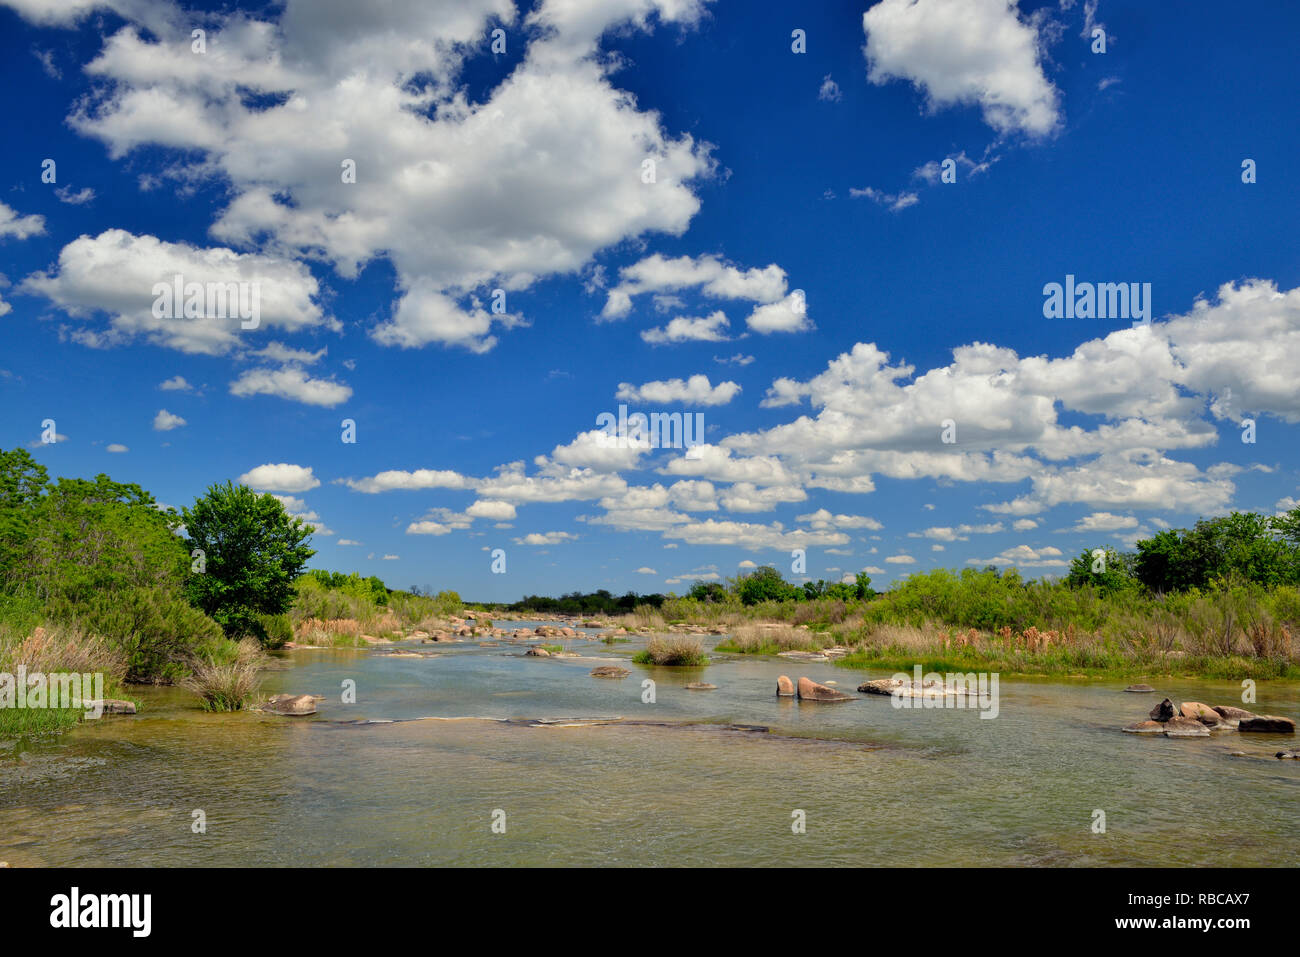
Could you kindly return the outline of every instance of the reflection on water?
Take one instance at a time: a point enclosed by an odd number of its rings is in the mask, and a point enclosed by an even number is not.
[[[1123,682],[1002,679],[1000,716],[983,721],[976,710],[898,710],[880,696],[839,704],[800,703],[774,697],[777,674],[804,675],[851,691],[863,674],[825,664],[731,658],[691,671],[645,668],[625,662],[637,645],[570,640],[581,659],[531,659],[513,643],[417,646],[439,656],[419,659],[349,651],[297,651],[267,676],[263,691],[325,694],[315,718],[289,719],[257,714],[207,715],[175,689],[143,689],[147,710],[138,717],[90,722],[57,739],[0,743],[0,859],[21,865],[835,865],[1295,865],[1300,862],[1300,762],[1271,758],[1290,738],[1228,734],[1178,740],[1121,734],[1117,728],[1141,717],[1160,696],[1123,694]],[[1229,682],[1151,682],[1175,699],[1236,704],[1240,691]],[[1297,716],[1300,685],[1265,683],[1257,711]],[[582,716],[639,722],[557,727],[493,720]],[[623,681],[589,677],[593,665],[618,660],[633,672]],[[340,691],[348,678],[356,683],[356,704],[343,705]],[[717,691],[689,691],[685,685],[706,675]],[[806,812],[806,834],[791,832],[794,810]],[[643,703],[643,678],[655,680],[655,703]],[[191,831],[196,809],[206,814],[207,834]],[[1106,834],[1090,829],[1097,809],[1106,813]],[[772,733],[727,729],[726,725],[765,725]],[[505,812],[506,833],[491,830],[497,810]]]

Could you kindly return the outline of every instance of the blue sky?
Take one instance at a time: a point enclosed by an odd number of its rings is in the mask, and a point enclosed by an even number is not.
[[[1300,265],[1291,236],[1297,219],[1294,37],[1300,17],[1292,3],[1182,4],[1176,15],[1147,3],[960,0],[803,5],[666,0],[392,3],[383,18],[342,0],[226,9],[148,0],[0,0],[6,148],[0,155],[0,444],[29,446],[54,475],[112,474],[177,507],[228,478],[275,493],[318,526],[315,564],[494,601],[578,589],[685,591],[692,582],[771,562],[793,580],[791,550],[806,550],[806,576],[830,580],[867,567],[877,587],[925,568],[1016,564],[1028,576],[1061,574],[1072,555],[1236,508],[1271,512],[1296,506],[1300,399]],[[1151,284],[1152,321],[1044,318],[1044,284],[1076,281]],[[256,283],[260,320],[155,317],[153,283],[180,273],[187,281]],[[631,411],[703,413],[706,444],[690,449],[607,448],[592,430],[622,403]],[[491,572],[495,548],[506,551],[506,574]],[[341,441],[343,419],[356,422],[356,443]],[[61,440],[40,442],[48,418]]]

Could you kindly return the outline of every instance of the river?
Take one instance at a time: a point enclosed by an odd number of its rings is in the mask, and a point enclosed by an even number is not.
[[[1240,705],[1240,686],[1225,682],[1150,679],[1160,694],[1127,694],[1122,680],[1001,678],[998,718],[982,720],[977,709],[895,709],[888,697],[864,696],[837,705],[776,698],[777,675],[833,681],[850,693],[863,678],[887,676],[816,663],[721,655],[703,669],[682,670],[633,665],[631,645],[569,640],[582,658],[525,659],[517,642],[420,645],[436,658],[387,657],[381,652],[299,650],[280,653],[262,691],[325,694],[315,717],[287,718],[257,713],[205,714],[179,689],[144,687],[142,714],[87,722],[58,738],[0,742],[0,858],[15,866],[418,866],[671,865],[1296,866],[1300,861],[1300,762],[1272,757],[1295,737],[1218,732],[1208,738],[1178,739],[1120,733],[1162,698]],[[1265,682],[1251,711],[1300,716],[1300,683]],[[621,663],[633,672],[624,680],[594,679],[588,672],[600,663]],[[624,718],[615,723],[539,726],[520,719],[580,718]],[[341,702],[347,680],[355,682],[356,704]],[[644,702],[642,680],[655,681],[654,703]],[[686,690],[688,681],[717,684],[714,691]]]

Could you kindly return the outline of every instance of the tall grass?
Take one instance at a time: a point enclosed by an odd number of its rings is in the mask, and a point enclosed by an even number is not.
[[[661,637],[657,636],[649,639],[645,649],[635,655],[633,661],[640,664],[651,664],[663,666],[700,666],[708,663],[702,642],[697,638],[686,636],[677,636]]]
[[[832,643],[824,636],[783,623],[767,626],[752,623],[738,626],[731,630],[727,639],[716,646],[716,650],[722,652],[753,654],[773,654],[790,650],[810,650]]]
[[[191,663],[191,674],[180,682],[182,687],[198,696],[203,710],[217,712],[240,711],[258,690],[259,672],[266,660],[258,641],[246,638],[239,642],[225,640],[210,647],[203,656],[195,658]]]
[[[62,674],[103,675],[105,697],[116,696],[128,670],[127,658],[124,652],[100,636],[88,634],[72,626],[37,626],[26,635],[4,622],[0,627],[0,671],[15,676],[21,666],[28,675],[38,672],[47,675]],[[82,720],[86,709],[24,708],[0,708],[0,735],[15,736],[65,730]]]

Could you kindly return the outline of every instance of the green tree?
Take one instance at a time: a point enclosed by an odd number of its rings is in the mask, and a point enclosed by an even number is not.
[[[201,549],[201,571],[195,570],[187,581],[186,590],[191,602],[219,623],[229,638],[251,635],[266,637],[259,616],[285,613],[294,599],[294,582],[315,552],[306,544],[315,528],[289,516],[281,502],[271,495],[257,493],[243,485],[236,486],[229,482],[213,486],[190,508],[183,510],[188,550]]]
[[[802,594],[800,590],[785,582],[779,572],[772,566],[761,566],[740,581],[738,587],[738,593],[742,603],[748,606],[767,601],[784,601],[797,599]]]
[[[117,593],[129,588],[174,588],[182,582],[186,564],[183,542],[175,533],[180,521],[174,510],[162,510],[150,494],[136,484],[115,482],[102,473],[93,480],[60,478],[39,501],[34,513],[25,579],[38,598],[80,604],[99,593]]]
[[[1091,584],[1103,596],[1114,594],[1137,586],[1139,582],[1134,575],[1134,556],[1130,553],[1122,553],[1110,546],[1099,549],[1103,554],[1099,557],[1093,554],[1093,550],[1085,549],[1072,562],[1064,583],[1075,588]]]
[[[11,584],[22,575],[30,543],[32,521],[42,494],[48,485],[48,472],[25,449],[16,448],[11,451],[0,450],[0,586]]]

